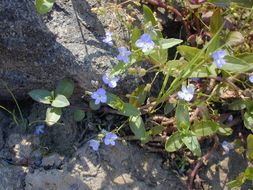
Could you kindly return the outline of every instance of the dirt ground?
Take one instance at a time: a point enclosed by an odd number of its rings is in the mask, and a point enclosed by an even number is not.
[[[35,126],[25,129],[11,124],[12,120],[0,111],[0,190],[63,190],[88,190],[105,189],[126,190],[130,189],[139,190],[144,190],[155,189],[162,190],[166,189],[181,190],[187,189],[184,176],[177,173],[172,166],[168,165],[164,156],[157,153],[152,153],[133,142],[126,145],[119,141],[113,146],[108,146],[102,145],[97,153],[91,150],[87,143],[88,140],[94,137],[97,131],[95,124],[103,122],[110,124],[109,121],[100,120],[95,116],[89,115],[83,123],[76,124],[70,116],[71,112],[65,111],[63,118],[64,125],[50,127],[46,127],[44,135],[39,136],[34,134]],[[212,155],[207,164],[201,168],[195,180],[195,189],[206,190],[212,189],[217,190],[227,190],[225,183],[235,178],[240,172],[244,170],[247,164],[245,157],[232,151],[228,155],[220,146],[216,152]],[[45,111],[45,107],[38,104],[34,104],[28,113],[28,117],[29,121],[43,119]],[[240,189],[252,189],[252,184],[248,183]]]

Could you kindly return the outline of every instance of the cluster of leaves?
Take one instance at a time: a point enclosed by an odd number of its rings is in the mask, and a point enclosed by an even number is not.
[[[29,92],[29,96],[34,100],[38,102],[44,104],[49,105],[51,106],[47,108],[45,122],[50,126],[55,124],[60,120],[62,113],[62,108],[64,108],[70,106],[70,102],[69,102],[68,98],[70,98],[73,93],[74,89],[74,83],[72,80],[66,79],[62,79],[58,84],[55,90],[51,92],[45,89],[36,89]],[[74,118],[76,122],[80,121],[85,117],[85,113],[83,110],[79,109],[75,109],[74,112]]]

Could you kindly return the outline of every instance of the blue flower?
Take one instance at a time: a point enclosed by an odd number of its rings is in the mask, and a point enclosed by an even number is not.
[[[154,48],[154,44],[155,45],[151,38],[149,34],[146,33],[142,35],[141,38],[136,41],[135,45],[139,48],[141,48],[144,53]]]
[[[222,148],[225,150],[226,154],[228,154],[230,150],[234,149],[234,144],[232,143],[226,142],[228,141],[223,141],[221,144]]]
[[[100,103],[106,103],[107,101],[107,97],[106,92],[103,88],[99,88],[97,91],[93,92],[91,96],[93,100],[94,99],[95,100],[95,104],[98,105]]]
[[[45,125],[38,125],[37,127],[36,125],[35,133],[36,135],[40,135],[44,133],[45,131],[44,132]]]
[[[117,135],[111,132],[106,132],[104,140],[105,145],[113,145],[114,147],[115,144],[115,140],[119,137]]]
[[[191,101],[193,99],[194,95],[195,88],[194,85],[190,84],[190,86],[189,84],[187,88],[185,85],[182,86],[181,91],[178,92],[178,96],[179,98],[187,101]]]
[[[90,147],[95,151],[97,151],[99,149],[100,143],[98,140],[95,140],[93,139],[88,141]]]
[[[110,32],[106,32],[106,34],[102,41],[105,43],[106,43],[111,46],[113,45],[112,38],[112,33]]]
[[[252,75],[250,77],[249,75],[249,80],[253,85],[253,75]]]
[[[105,84],[106,84],[111,88],[115,88],[117,86],[117,82],[118,82],[120,78],[118,77],[113,77],[111,80],[107,75],[103,75],[102,79]]]
[[[233,115],[229,115],[229,117],[227,119],[228,122],[232,122],[234,118]]]
[[[226,65],[226,62],[224,58],[226,56],[226,52],[223,50],[218,50],[214,52],[213,52],[212,56],[214,60],[214,64],[215,64],[217,68],[221,68],[225,63]]]
[[[130,50],[129,52],[128,49],[125,47],[120,47],[119,49],[118,47],[119,55],[118,54],[117,58],[119,61],[123,61],[125,63],[129,63],[129,57],[131,54]]]

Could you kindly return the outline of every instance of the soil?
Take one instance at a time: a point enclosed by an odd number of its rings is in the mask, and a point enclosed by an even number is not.
[[[181,190],[187,189],[184,175],[187,171],[183,173],[176,171],[174,166],[165,159],[172,156],[166,153],[153,153],[139,146],[134,142],[123,143],[119,139],[115,146],[109,146],[101,145],[99,151],[95,152],[88,146],[87,141],[95,136],[98,131],[95,126],[96,123],[111,123],[107,120],[103,121],[103,117],[98,118],[95,114],[89,115],[83,123],[74,123],[71,111],[64,111],[64,125],[46,127],[44,135],[38,136],[34,134],[35,126],[31,126],[26,130],[12,124],[12,120],[0,111],[0,161],[1,165],[0,170],[0,190],[12,189],[29,190],[85,190],[108,189],[123,190],[127,189],[144,190],[155,189],[162,190],[166,189]],[[204,190],[212,189],[219,190],[224,190],[228,189],[225,185],[228,181],[232,180],[242,171],[246,168],[247,162],[244,156],[232,151],[227,155],[220,146],[209,160],[206,165],[202,166],[195,180],[195,189]],[[45,106],[35,103],[30,109],[30,113],[27,118],[31,121],[36,120],[43,119],[45,110]],[[251,189],[252,184],[247,183],[239,189]],[[115,119],[113,115],[107,115],[105,118]]]

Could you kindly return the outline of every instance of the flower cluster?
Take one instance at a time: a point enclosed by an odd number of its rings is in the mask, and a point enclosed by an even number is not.
[[[145,33],[135,43],[136,47],[140,48],[144,53],[148,51],[153,49],[155,44],[154,43],[151,38],[151,36],[147,33]],[[94,92],[92,93],[91,98],[94,99],[96,105],[100,104],[101,103],[106,103],[107,101],[107,94],[105,89],[103,88],[99,88]],[[117,58],[118,61],[121,61],[127,64],[130,62],[130,57],[132,54],[131,50],[130,52],[126,47],[119,47],[118,49],[119,53],[116,58]],[[117,82],[121,79],[117,76],[110,78],[106,73],[102,78],[103,82],[111,88],[115,88],[117,86]],[[106,32],[106,36],[103,38],[103,42],[108,44],[109,45],[113,45],[112,37],[112,33],[110,32]],[[155,31],[154,31],[156,35],[157,35]]]
[[[104,137],[103,141],[105,145],[110,145],[114,146],[115,144],[115,142],[118,138],[119,137],[115,134],[111,132],[104,131]],[[98,151],[100,145],[100,141],[99,140],[91,139],[93,140],[89,140],[88,143],[91,148],[95,151]]]

